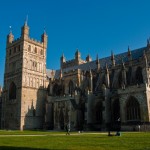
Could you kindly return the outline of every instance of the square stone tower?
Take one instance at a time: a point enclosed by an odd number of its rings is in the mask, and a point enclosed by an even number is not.
[[[47,36],[45,32],[41,35],[41,41],[39,42],[30,38],[29,35],[29,28],[26,21],[21,30],[21,38],[14,40],[14,37],[11,31],[7,37],[6,50],[5,72],[4,77],[3,105],[2,103],[2,128],[7,129],[21,129],[19,130],[28,129],[36,129],[43,128],[44,110],[44,106],[46,94],[46,58],[47,40]]]

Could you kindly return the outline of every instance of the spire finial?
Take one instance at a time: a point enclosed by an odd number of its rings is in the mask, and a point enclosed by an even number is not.
[[[121,59],[122,63],[122,67],[125,68],[125,66],[123,58]]]
[[[106,63],[105,65],[106,73],[108,73],[108,64]]]
[[[106,62],[105,66],[107,70],[108,68],[108,66]]]
[[[131,56],[131,52],[129,46],[128,47],[128,56]]]
[[[130,48],[128,44],[128,51],[130,51]]]
[[[27,14],[25,22],[25,26],[27,26],[28,22],[28,16]]]
[[[111,60],[114,60],[114,54],[112,49],[111,52]]]
[[[96,57],[97,61],[99,59],[98,55],[97,53]]]
[[[97,53],[96,58],[96,63],[99,64],[99,58]]]
[[[143,54],[143,56],[146,60],[147,58],[146,53],[144,49]]]
[[[92,75],[92,71],[90,65],[89,67],[89,73],[91,77]]]
[[[64,57],[64,53],[62,53],[62,57]]]

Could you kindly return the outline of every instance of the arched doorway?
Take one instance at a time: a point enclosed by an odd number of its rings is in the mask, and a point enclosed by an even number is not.
[[[119,98],[116,98],[112,103],[112,116],[111,114],[112,118],[111,120],[112,120],[111,126],[112,124],[112,129],[115,130],[120,130],[120,124],[121,126],[120,122],[121,124],[120,119],[120,105]]]
[[[120,117],[120,103],[118,98],[114,100],[112,104],[112,120],[114,124],[117,120],[118,122],[118,120]]]
[[[141,118],[140,113],[140,105],[138,101],[135,97],[131,96],[128,100],[126,104],[126,120],[129,122],[139,122]]]

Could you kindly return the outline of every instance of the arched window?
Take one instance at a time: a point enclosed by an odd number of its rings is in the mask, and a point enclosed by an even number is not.
[[[31,45],[28,45],[28,52],[31,52]]]
[[[140,67],[139,66],[136,70],[136,80],[137,84],[139,84],[143,83],[143,81],[142,68]]]
[[[130,121],[139,121],[140,119],[140,107],[139,103],[136,98],[132,97],[130,97],[127,102],[126,106],[126,110],[127,120]]]
[[[16,87],[15,83],[13,82],[12,82],[9,87],[9,100],[16,99],[16,91],[17,93],[16,89],[17,90]]]
[[[59,87],[57,83],[55,83],[53,87],[53,94],[54,96],[58,96],[59,92],[58,94]]]
[[[69,85],[69,94],[71,94],[72,95],[74,87],[73,82],[74,81],[70,80]]]
[[[35,47],[34,52],[37,53],[37,47]]]
[[[100,123],[101,124],[103,119],[102,114],[103,109],[102,104],[102,102],[98,102],[95,107],[95,111],[96,123]]]

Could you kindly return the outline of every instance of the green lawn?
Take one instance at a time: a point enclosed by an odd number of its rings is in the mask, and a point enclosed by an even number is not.
[[[12,149],[13,150],[35,150],[39,149],[44,150],[63,149],[86,150],[96,150],[94,149],[103,150],[150,150],[150,133],[146,132],[141,132],[137,133],[133,132],[123,132],[121,136],[120,137],[114,136],[107,136],[107,133],[99,133],[101,132],[94,133],[86,132],[79,134],[75,132],[72,132],[70,136],[66,136],[64,132],[52,132],[32,131],[0,131],[0,150]]]

